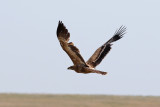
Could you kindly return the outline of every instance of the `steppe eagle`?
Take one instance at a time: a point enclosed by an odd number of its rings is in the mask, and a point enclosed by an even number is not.
[[[116,41],[122,38],[125,33],[126,29],[126,27],[125,26],[121,26],[115,33],[111,39],[110,39],[96,50],[92,56],[91,56],[87,62],[86,63],[80,53],[79,49],[71,42],[69,42],[70,34],[62,22],[63,21],[59,21],[57,29],[57,36],[59,41],[62,48],[68,55],[72,61],[74,65],[67,68],[70,70],[73,70],[78,73],[85,73],[83,74],[92,73],[96,73],[104,75],[108,73],[106,72],[100,71],[95,69],[96,66],[100,64],[103,59],[111,49],[111,43]]]

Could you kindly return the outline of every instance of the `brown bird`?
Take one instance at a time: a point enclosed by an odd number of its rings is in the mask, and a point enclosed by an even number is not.
[[[70,34],[62,22],[63,21],[59,21],[57,29],[57,36],[59,41],[62,48],[68,55],[72,61],[74,65],[67,68],[70,70],[73,70],[78,73],[82,73],[86,74],[89,73],[96,73],[104,75],[108,73],[106,72],[100,71],[95,69],[96,66],[99,65],[104,58],[111,49],[111,43],[116,41],[122,38],[125,33],[126,29],[126,27],[122,26],[117,30],[111,39],[110,39],[95,51],[93,55],[91,56],[87,62],[85,62],[83,58],[80,54],[80,52],[78,48],[71,42],[69,42]]]

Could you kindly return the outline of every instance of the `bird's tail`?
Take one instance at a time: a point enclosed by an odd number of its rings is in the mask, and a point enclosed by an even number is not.
[[[108,73],[106,72],[105,72],[97,70],[93,70],[92,73],[98,73],[96,74],[106,75]]]
[[[84,68],[87,72],[85,73],[95,73],[105,75],[108,73],[106,72],[104,72],[99,70],[88,68]]]

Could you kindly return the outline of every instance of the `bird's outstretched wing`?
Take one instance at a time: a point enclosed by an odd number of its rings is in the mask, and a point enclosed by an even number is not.
[[[126,27],[122,26],[115,32],[115,33],[112,38],[107,41],[107,42],[97,49],[94,53],[89,59],[86,63],[92,67],[94,68],[99,64],[100,64],[103,59],[111,49],[111,45],[113,45],[111,43],[116,41],[122,38],[123,36],[126,32],[124,31],[126,31]]]
[[[79,49],[77,47],[76,48],[72,42],[68,43],[70,36],[70,34],[62,22],[63,21],[59,21],[57,29],[57,36],[59,41],[62,48],[68,55],[74,64],[75,65],[79,64],[83,64],[87,65],[86,64],[84,60],[80,54]]]

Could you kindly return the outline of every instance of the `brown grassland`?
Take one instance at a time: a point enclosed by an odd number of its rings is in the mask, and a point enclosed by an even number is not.
[[[102,95],[54,95],[28,94],[0,94],[0,107],[160,107],[160,97],[148,96],[120,96]]]

